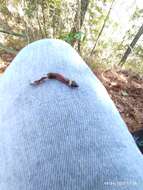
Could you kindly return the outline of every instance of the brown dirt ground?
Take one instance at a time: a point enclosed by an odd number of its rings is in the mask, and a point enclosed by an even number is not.
[[[97,69],[93,71],[96,75],[102,82],[103,83],[119,111],[126,123],[130,131],[134,131],[138,129],[143,128],[143,76],[142,78],[138,75],[130,71],[123,70],[117,69],[109,69],[107,70]],[[3,53],[0,57],[3,61],[3,64],[0,64],[0,74],[2,74],[14,57],[13,55],[5,53]]]
[[[98,70],[94,71],[94,72],[102,82],[103,83],[119,111],[126,123],[130,131],[134,131],[143,128],[143,78],[142,78],[138,75],[129,71],[114,69],[103,70],[105,71]]]

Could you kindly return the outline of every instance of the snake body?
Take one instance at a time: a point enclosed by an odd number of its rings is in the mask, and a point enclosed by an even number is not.
[[[69,80],[71,79],[66,78],[62,75],[58,73],[53,73],[51,72],[49,73],[45,76],[41,77],[40,79],[36,80],[30,84],[34,85],[38,85],[44,82],[48,79],[54,79],[59,81],[63,83],[68,86],[73,88],[78,87],[78,84],[73,80]]]

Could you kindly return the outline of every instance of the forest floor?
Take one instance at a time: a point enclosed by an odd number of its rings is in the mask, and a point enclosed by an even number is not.
[[[106,69],[108,70],[97,68],[99,69],[94,70],[95,75],[100,79],[106,88],[111,97],[127,125],[130,131],[134,131],[138,129],[143,128],[143,78],[136,74],[130,71],[118,69]],[[0,74],[2,74],[14,57],[10,54],[2,54],[0,57],[3,62],[4,63],[2,65],[0,60]]]
[[[143,78],[136,74],[130,71],[124,70],[114,69],[102,70],[98,69],[94,71],[96,75],[102,82],[103,83],[119,111],[131,132],[137,130],[141,128],[143,128]]]

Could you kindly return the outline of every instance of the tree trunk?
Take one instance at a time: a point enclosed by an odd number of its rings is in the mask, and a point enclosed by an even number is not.
[[[86,14],[89,2],[89,0],[78,0],[78,8],[75,15],[74,22],[74,26],[72,28],[70,33],[74,33],[79,32],[82,26],[84,21],[85,15]],[[80,53],[80,43],[78,40],[78,50]],[[76,43],[75,38],[71,44],[73,47],[75,43],[75,41]]]
[[[108,19],[113,6],[113,4],[115,1],[116,0],[112,0],[109,10],[104,20],[104,22],[100,31],[98,35],[92,50],[90,54],[91,57],[96,47],[100,37],[101,36],[104,29],[107,21]]]
[[[127,59],[132,50],[141,36],[143,33],[143,23],[142,25],[135,36],[131,43],[128,47],[123,56],[120,62],[119,61],[119,65],[123,66]]]
[[[89,1],[90,0],[81,0],[79,1],[78,2],[78,8],[75,15],[74,21],[74,25],[71,30],[71,32],[77,32],[77,24],[78,22],[80,26],[80,30],[83,24],[86,12],[88,7]],[[80,24],[79,22],[80,20]]]
[[[81,0],[81,8],[80,21],[80,27],[82,27],[84,21],[85,15],[86,14],[89,2],[89,0]]]

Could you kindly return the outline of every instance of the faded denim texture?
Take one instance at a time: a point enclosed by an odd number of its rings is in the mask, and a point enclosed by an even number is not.
[[[116,190],[143,190],[143,158],[127,128],[106,90],[75,50],[68,44],[59,40],[44,39],[33,43],[24,48],[16,57],[0,79],[0,190]],[[79,84],[79,88],[72,89],[56,80],[49,80],[38,86],[31,86],[30,82],[38,79],[43,75],[49,72],[58,72],[69,78],[74,80]]]

